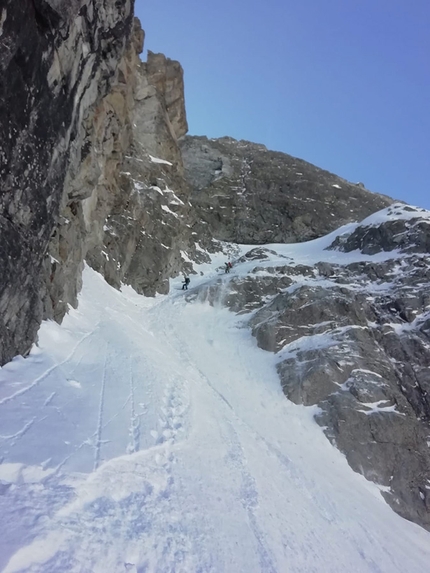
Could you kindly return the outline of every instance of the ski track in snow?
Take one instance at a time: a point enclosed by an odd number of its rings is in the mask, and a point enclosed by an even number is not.
[[[93,333],[92,331],[81,338],[68,356],[59,364],[55,364],[49,368],[41,375],[34,380],[30,385],[26,386],[15,392],[1,399],[0,400],[0,406],[1,406],[14,399],[28,392],[34,388],[50,375],[53,372],[67,362],[72,358],[76,351],[79,346],[84,342],[87,337],[92,335]]]
[[[96,433],[95,431],[96,437],[94,447],[95,452],[94,459],[94,472],[99,467],[100,461],[100,451],[102,443],[103,421],[105,403],[106,383],[106,372],[108,361],[108,355],[106,347],[105,354],[105,359],[102,372],[102,376],[100,384],[100,396],[98,412],[98,419]]]
[[[140,418],[136,415],[135,396],[135,385],[132,368],[131,367],[131,361],[129,367],[130,393],[130,425],[129,429],[130,441],[129,445],[127,448],[127,453],[134,453],[139,451],[140,427]]]
[[[41,327],[39,344],[26,359],[17,359],[0,370],[0,570],[9,573],[98,573],[113,572],[150,573],[331,572],[419,573],[430,569],[430,534],[395,515],[382,499],[377,487],[351,471],[342,455],[330,445],[313,419],[313,409],[292,405],[283,395],[276,372],[274,356],[259,349],[241,318],[222,308],[198,300],[199,278],[185,295],[172,287],[170,296],[147,300],[126,287],[122,293],[113,290],[94,272],[86,268],[78,311],[72,310],[61,327],[49,321]],[[199,281],[228,280],[232,277],[208,273]],[[246,273],[256,262],[243,264]]]

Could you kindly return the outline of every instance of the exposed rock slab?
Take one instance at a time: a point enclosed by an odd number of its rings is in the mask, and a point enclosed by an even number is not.
[[[203,137],[186,136],[180,140],[186,176],[192,187],[192,204],[201,214],[202,221],[208,224],[216,239],[248,244],[255,244],[283,242],[290,243],[313,239],[329,233],[345,223],[361,219],[393,202],[388,197],[372,193],[359,184],[352,184],[341,178],[304,161],[282,153],[268,150],[265,146],[230,138],[210,139]]]

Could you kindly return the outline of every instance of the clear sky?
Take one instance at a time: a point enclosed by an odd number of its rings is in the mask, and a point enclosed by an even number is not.
[[[185,95],[190,134],[212,137],[230,136],[265,144],[268,148],[288,153],[306,160],[354,182],[362,181],[369,189],[430,209],[430,0],[261,0],[219,0],[212,2],[197,0],[136,0],[136,12],[146,33],[145,48],[180,61],[185,71]]]

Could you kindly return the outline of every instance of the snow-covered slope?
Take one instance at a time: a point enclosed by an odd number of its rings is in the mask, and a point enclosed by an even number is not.
[[[282,395],[274,355],[259,349],[242,317],[203,300],[208,285],[231,278],[218,273],[222,258],[202,267],[187,294],[180,291],[180,281],[173,281],[170,295],[147,300],[128,288],[116,292],[95,272],[86,268],[78,310],[71,310],[61,326],[49,321],[42,325],[38,344],[27,359],[16,359],[0,370],[0,515],[0,569],[6,573],[19,572],[187,572],[394,572],[423,573],[430,562],[430,533],[396,515],[383,500],[379,488],[351,470],[342,454],[331,446],[312,417],[316,409],[294,405]],[[306,254],[304,246],[284,247],[280,257],[313,258],[317,251],[315,241]],[[248,273],[250,262],[236,265],[232,276]]]

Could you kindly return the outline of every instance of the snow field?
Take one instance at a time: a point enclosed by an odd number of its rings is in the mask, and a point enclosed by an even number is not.
[[[201,287],[213,281],[227,281],[256,267],[256,261],[236,265],[229,276],[218,271],[226,258],[221,254],[192,277],[189,293],[179,292],[180,278],[172,282],[171,295],[148,300],[126,287],[120,293],[108,286],[98,274],[86,267],[78,310],[71,310],[61,326],[49,321],[41,326],[39,341],[27,359],[17,358],[0,370],[0,565],[2,572],[144,573],[358,572],[419,573],[430,569],[430,533],[396,515],[384,502],[377,486],[351,471],[343,456],[331,446],[313,419],[314,409],[296,406],[284,398],[276,371],[276,357],[259,349],[246,326],[246,318],[199,300]],[[320,254],[324,239],[304,245],[273,246],[279,253],[264,265],[284,262],[287,255],[297,263],[332,254]]]

